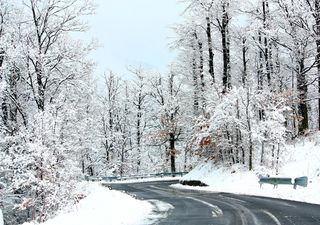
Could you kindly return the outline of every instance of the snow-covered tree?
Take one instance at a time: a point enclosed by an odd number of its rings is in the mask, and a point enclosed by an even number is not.
[[[88,1],[51,1],[30,0],[20,4],[7,4],[0,9],[3,16],[1,43],[1,134],[4,138],[1,142],[1,168],[6,174],[6,191],[14,198],[4,201],[13,205],[4,208],[14,211],[15,217],[7,222],[13,224],[27,220],[45,221],[61,207],[67,204],[73,197],[70,192],[81,177],[80,162],[78,156],[83,148],[82,143],[90,141],[84,136],[86,131],[82,129],[83,123],[88,125],[88,118],[82,116],[87,112],[92,90],[91,74],[92,64],[86,57],[92,48],[70,37],[72,32],[85,30],[85,26],[81,21],[82,16],[91,14],[93,9],[92,4]],[[0,3],[5,4],[5,0]],[[5,216],[9,214],[5,211]]]

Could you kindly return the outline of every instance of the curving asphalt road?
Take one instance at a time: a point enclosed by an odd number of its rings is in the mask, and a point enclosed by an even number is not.
[[[259,197],[238,195],[223,193],[213,193],[189,190],[182,190],[169,187],[178,181],[162,181],[160,182],[135,183],[125,184],[109,184],[114,189],[124,191],[140,199],[149,200],[157,200],[171,204],[174,208],[167,212],[167,216],[151,224],[168,225],[320,225],[320,205],[316,205],[284,200]]]

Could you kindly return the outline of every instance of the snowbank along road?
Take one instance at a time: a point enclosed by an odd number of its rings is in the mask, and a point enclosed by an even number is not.
[[[162,181],[160,182],[134,183],[124,184],[110,184],[113,189],[124,191],[140,199],[165,202],[173,206],[166,214],[166,216],[152,223],[162,225],[166,224],[200,225],[204,224],[213,225],[311,225],[320,224],[320,205],[316,205],[284,200],[250,196],[246,196],[223,193],[216,193],[176,189],[169,186],[172,184],[177,183],[177,181]]]

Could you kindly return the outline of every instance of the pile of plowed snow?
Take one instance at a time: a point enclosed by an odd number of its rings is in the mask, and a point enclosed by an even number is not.
[[[73,209],[62,212],[54,218],[40,224],[43,225],[104,225],[108,224],[117,225],[123,224],[132,225],[150,224],[150,215],[152,214],[153,206],[150,202],[138,200],[124,193],[117,191],[107,189],[109,188],[103,187],[97,183],[85,183],[81,186],[86,186],[84,191],[87,196],[76,204]],[[25,223],[22,225],[34,225],[37,223]]]

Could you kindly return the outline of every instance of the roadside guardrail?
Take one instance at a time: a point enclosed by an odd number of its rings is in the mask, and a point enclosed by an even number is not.
[[[308,177],[306,176],[302,176],[304,177],[295,178],[294,183],[294,188],[295,190],[297,186],[307,187],[308,183]]]
[[[274,185],[274,188],[278,187],[278,185],[293,185],[293,186],[295,190],[297,186],[307,187],[308,183],[308,177],[304,176],[303,177],[299,177],[294,179],[286,177],[260,177],[259,179],[260,189],[262,186],[262,184],[270,184]]]
[[[145,174],[140,175],[122,176],[99,176],[101,177],[93,176],[86,176],[83,178],[87,181],[106,181],[110,182],[115,181],[132,180],[137,179],[154,178],[163,177],[181,177],[189,172],[177,172],[173,173],[167,172],[161,172],[163,173]]]

